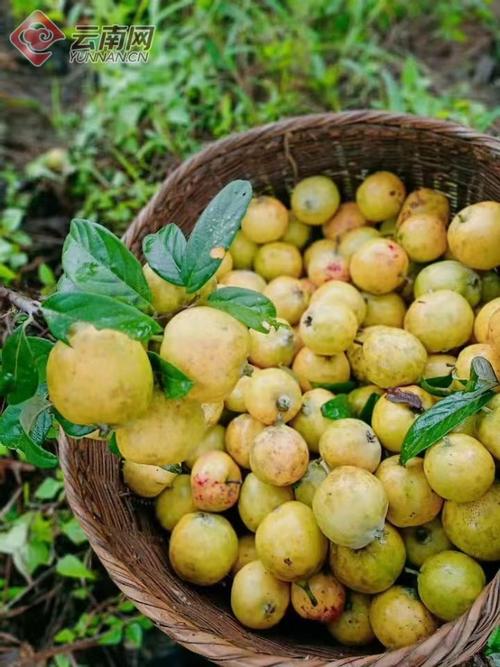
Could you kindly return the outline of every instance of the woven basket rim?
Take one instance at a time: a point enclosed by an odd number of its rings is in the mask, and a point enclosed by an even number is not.
[[[61,465],[65,474],[65,484],[69,504],[86,532],[92,547],[120,589],[135,602],[140,611],[154,620],[156,624],[179,643],[217,663],[240,667],[251,665],[262,667],[304,664],[304,658],[285,658],[281,656],[253,652],[236,645],[232,640],[201,629],[185,618],[179,619],[173,609],[166,608],[160,599],[147,590],[140,571],[131,569],[110,547],[111,538],[105,526],[96,521],[78,494],[76,485],[71,480],[71,441],[62,434],[60,438]],[[395,113],[359,109],[337,113],[323,113],[292,117],[231,135],[211,143],[185,161],[169,174],[149,203],[141,210],[124,235],[124,240],[130,247],[141,239],[141,229],[160,203],[163,192],[180,182],[193,170],[234,149],[241,148],[258,139],[279,135],[285,138],[294,131],[318,129],[322,126],[345,126],[368,125],[410,129],[436,135],[436,140],[445,137],[463,141],[490,153],[489,159],[500,161],[500,139],[476,131],[456,123],[402,113]],[[481,626],[481,613],[487,603],[500,611],[500,573],[497,574],[468,612],[455,621],[441,626],[434,635],[414,645],[395,651],[369,655],[338,658],[328,661],[316,657],[306,660],[310,667],[340,667],[347,664],[353,667],[394,667],[405,664],[436,666],[452,651],[455,664],[470,657],[480,649],[484,639],[482,635],[467,643],[470,633],[466,631],[468,626]],[[89,446],[98,446],[95,442],[87,441]]]

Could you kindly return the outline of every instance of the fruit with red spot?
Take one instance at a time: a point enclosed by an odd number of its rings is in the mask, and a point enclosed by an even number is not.
[[[191,473],[191,485],[194,502],[197,507],[202,510],[216,512],[221,512],[226,510],[237,503],[242,482],[241,471],[234,461],[227,453],[219,451],[210,451],[199,457],[194,464]]]

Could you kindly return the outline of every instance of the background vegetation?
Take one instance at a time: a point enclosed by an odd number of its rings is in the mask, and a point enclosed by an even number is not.
[[[2,142],[0,168],[0,282],[28,292],[51,293],[59,270],[58,258],[69,220],[75,215],[95,219],[120,233],[149,199],[165,173],[209,140],[284,116],[326,110],[372,107],[452,119],[484,131],[496,132],[500,122],[499,4],[477,0],[289,0],[179,0],[175,2],[94,0],[90,2],[15,0],[5,10],[8,17],[0,58],[8,66],[0,76],[0,138]],[[56,667],[75,665],[152,665],[156,655],[187,665],[184,657],[121,597],[93,556],[84,535],[66,505],[60,470],[43,476],[4,448],[0,452],[0,664],[32,664],[36,659]],[[55,45],[55,54],[42,69],[36,71],[9,46],[6,34],[33,9],[42,9],[70,34],[75,23],[122,24],[155,24],[157,29],[148,65],[135,66],[114,64],[88,67],[68,65],[68,42]],[[12,325],[12,312],[2,309],[0,332],[6,333]]]

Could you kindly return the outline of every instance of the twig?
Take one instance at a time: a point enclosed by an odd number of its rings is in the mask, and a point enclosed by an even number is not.
[[[28,297],[18,293],[4,286],[0,286],[0,298],[6,299],[8,301],[18,309],[32,316],[36,315],[40,309],[41,305],[39,301],[31,299]]]
[[[35,652],[28,656],[23,656],[14,663],[12,667],[31,667],[36,664],[45,662],[57,655],[66,654],[89,649],[99,646],[99,640],[104,635],[96,635],[98,636],[77,641],[72,643],[54,647]]]

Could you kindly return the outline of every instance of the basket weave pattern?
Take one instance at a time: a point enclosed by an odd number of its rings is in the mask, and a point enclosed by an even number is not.
[[[228,589],[197,589],[179,580],[169,566],[167,555],[167,536],[153,520],[150,504],[129,494],[121,479],[118,459],[109,452],[106,444],[84,439],[77,441],[60,436],[60,452],[69,503],[88,536],[92,546],[117,585],[159,627],[178,642],[222,665],[264,667],[306,664],[310,667],[368,666],[453,667],[477,654],[492,629],[500,622],[500,574],[495,577],[465,616],[444,625],[430,638],[410,647],[385,653],[376,645],[361,652],[336,645],[314,626],[300,625],[289,616],[273,631],[258,634],[245,629],[234,619],[228,606]],[[188,234],[202,210],[219,189],[232,179],[248,178],[258,192],[272,191],[286,200],[289,189],[299,178],[320,173],[329,174],[341,188],[344,199],[351,199],[358,184],[368,172],[381,168],[399,173],[410,190],[420,186],[434,187],[448,194],[453,211],[481,199],[500,199],[500,141],[457,125],[434,120],[381,112],[357,111],[300,117],[260,127],[215,143],[185,162],[170,175],[124,236],[127,245],[140,257],[142,237],[173,221]]]

